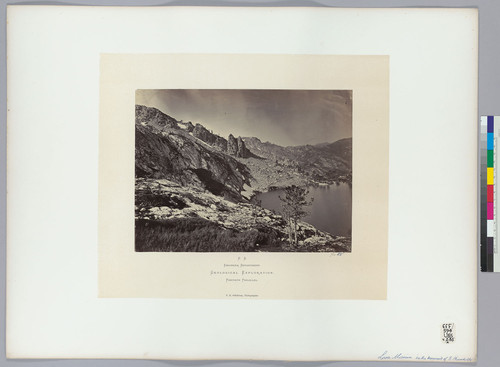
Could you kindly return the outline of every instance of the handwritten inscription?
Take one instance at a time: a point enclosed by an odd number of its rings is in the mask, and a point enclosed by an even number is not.
[[[422,354],[424,355],[417,354],[415,355],[403,353],[391,353],[386,350],[377,357],[378,360],[405,360],[430,361],[453,362],[472,362],[474,358],[468,357],[461,357],[452,355],[446,356],[434,356],[428,355]]]

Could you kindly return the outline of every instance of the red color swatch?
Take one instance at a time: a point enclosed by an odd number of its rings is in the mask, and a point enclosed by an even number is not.
[[[487,202],[493,202],[494,200],[494,185],[487,185]]]

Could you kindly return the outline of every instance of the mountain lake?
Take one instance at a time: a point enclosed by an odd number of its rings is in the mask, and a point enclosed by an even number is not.
[[[352,199],[352,189],[347,183],[340,183],[327,186],[320,186],[308,187],[309,193],[308,198],[315,198],[310,206],[306,206],[305,209],[309,214],[302,218],[303,221],[313,225],[320,230],[327,232],[333,235],[341,235],[339,236],[351,235]],[[264,192],[256,195],[255,199],[261,200],[261,206],[267,209],[282,213],[281,201],[278,196],[284,196],[283,190],[273,190],[275,191]]]

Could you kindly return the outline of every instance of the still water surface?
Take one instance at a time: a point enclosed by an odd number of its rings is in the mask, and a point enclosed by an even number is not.
[[[314,198],[313,204],[305,208],[310,213],[302,220],[315,226],[316,228],[334,235],[351,235],[352,197],[352,189],[347,183],[341,183],[338,185],[334,184],[329,186],[309,187],[309,196]],[[275,190],[277,191],[266,192],[256,195],[256,199],[262,200],[262,207],[282,213],[281,202],[278,196],[284,196],[283,190]]]

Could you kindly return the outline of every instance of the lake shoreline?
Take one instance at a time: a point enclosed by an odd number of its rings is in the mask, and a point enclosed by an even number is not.
[[[321,230],[329,233],[334,236],[350,236],[352,232],[352,186],[346,183],[338,183],[332,184],[324,184],[308,185],[302,186],[309,191],[308,197],[314,197],[310,207],[303,208],[308,212],[301,220]],[[271,190],[253,195],[250,203],[282,215],[281,199],[278,199],[286,187],[273,187]]]
[[[351,236],[338,236],[327,233],[306,222],[298,221],[298,234],[300,239],[298,245],[293,245],[288,242],[288,226],[282,216],[271,211],[253,204],[241,202],[235,203],[197,187],[180,185],[165,179],[137,179],[136,180],[135,250],[141,252],[162,252],[166,251],[181,252],[228,252],[232,251],[255,252],[351,252]]]
[[[311,181],[310,183],[295,185],[295,186],[303,188],[314,187],[329,187],[334,185],[338,186],[342,184],[347,184],[352,189],[352,182],[343,181],[321,182],[315,181]],[[276,191],[283,190],[288,187],[293,185],[285,185],[281,186],[271,185],[267,189],[262,191],[260,190],[252,190],[251,195],[247,197],[242,194],[244,197],[248,199],[250,203],[253,203],[253,200],[257,195],[270,192]]]

